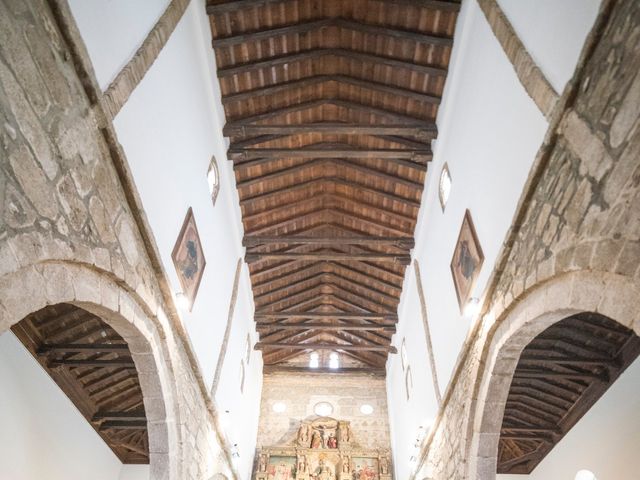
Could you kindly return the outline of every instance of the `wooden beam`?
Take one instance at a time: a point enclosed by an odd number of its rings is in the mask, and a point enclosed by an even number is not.
[[[608,381],[608,376],[606,373],[578,372],[561,372],[545,370],[521,369],[517,368],[514,374],[514,378],[525,379],[543,379],[550,378],[573,379],[595,379],[603,381]]]
[[[233,12],[241,9],[263,7],[274,4],[286,2],[288,0],[210,0],[206,7],[207,14],[212,15]],[[376,0],[384,3],[416,6],[416,7],[447,11],[456,12],[460,9],[460,2],[441,0]]]
[[[256,321],[274,319],[342,319],[365,320],[391,321],[398,322],[398,315],[389,313],[364,313],[342,312],[260,312],[256,312],[254,318]]]
[[[299,350],[334,350],[357,351],[374,351],[387,352],[393,354],[397,353],[396,347],[389,345],[390,346],[376,345],[347,345],[337,344],[305,343],[294,344],[275,342],[256,342],[254,349],[257,350],[263,350],[269,348],[275,348]]]
[[[310,133],[335,134],[360,135],[379,135],[414,136],[421,140],[431,140],[437,137],[437,128],[434,124],[426,122],[410,125],[374,125],[328,122],[287,125],[283,124],[269,125],[240,125],[226,124],[223,130],[224,135],[228,137],[240,136],[269,135],[290,135]]]
[[[338,98],[318,98],[320,99],[311,100],[264,112],[236,118],[227,122],[228,125],[236,126],[253,124],[292,113],[330,105],[351,110],[355,110],[369,114],[378,115],[388,119],[390,123],[397,124],[414,124],[426,121],[425,119],[412,116],[396,111],[383,108],[374,107],[368,104],[364,104],[350,100],[345,100]]]
[[[108,430],[112,429],[127,430],[147,430],[147,421],[134,421],[112,420],[103,422],[100,426],[100,430]]]
[[[406,70],[416,73],[437,77],[447,76],[447,69],[430,64],[421,64],[415,63],[411,60],[404,60],[393,57],[387,57],[367,52],[338,48],[314,48],[285,54],[273,56],[247,62],[237,63],[217,70],[217,78],[223,78],[250,73],[256,70],[269,69],[283,65],[291,65],[298,62],[329,56],[354,60],[378,66],[382,65],[397,70]]]
[[[432,157],[432,153],[430,149],[419,150],[399,149],[352,149],[338,148],[334,149],[324,148],[296,148],[292,149],[284,148],[237,148],[232,145],[228,150],[228,159],[235,160],[297,158],[311,159],[324,158],[330,159],[339,158],[350,158],[383,159],[391,160],[402,159],[412,160],[417,162],[422,161],[426,162],[430,161]],[[422,164],[415,164],[416,168],[420,167],[421,170],[426,171],[426,165]]]
[[[253,247],[261,245],[363,245],[367,246],[376,245],[387,245],[400,246],[406,248],[412,248],[416,245],[413,237],[382,237],[372,236],[344,237],[337,236],[333,237],[286,236],[245,236],[243,239],[243,245],[247,247]]]
[[[346,75],[328,75],[322,74],[270,85],[236,93],[224,95],[221,99],[224,105],[235,102],[240,102],[255,98],[303,88],[329,82],[336,82],[340,84],[356,86],[361,88],[395,96],[399,96],[411,99],[420,102],[439,105],[441,102],[441,97],[414,90],[403,88],[392,84],[380,83],[362,79]]]
[[[124,344],[44,344],[37,351],[38,355],[42,355],[52,353],[99,353],[97,352],[106,353],[125,353],[129,354],[129,350],[128,345]]]
[[[430,35],[419,32],[368,24],[341,18],[322,18],[269,29],[261,29],[236,33],[223,37],[214,38],[212,42],[214,48],[229,47],[245,43],[261,41],[282,36],[305,33],[330,28],[339,28],[358,32],[368,35],[377,35],[395,38],[402,41],[409,41],[447,47],[452,45],[453,39],[449,37]]]
[[[386,376],[386,368],[364,367],[342,367],[334,369],[322,367],[316,368],[290,366],[270,365],[263,365],[263,373],[267,374],[272,373],[297,373],[320,374],[333,374],[337,375],[344,374],[366,374],[378,376]]]
[[[114,420],[119,421],[146,421],[146,416],[144,410],[135,410],[137,411],[117,412],[99,412],[94,415],[93,421]]]
[[[48,362],[52,366],[62,366],[85,367],[108,367],[127,366],[135,368],[133,359],[124,357],[126,358],[121,358],[104,360],[82,359],[53,359]]]
[[[252,262],[268,260],[293,260],[316,261],[344,261],[389,262],[404,265],[409,265],[410,261],[410,255],[396,254],[368,253],[351,254],[345,253],[324,253],[320,252],[306,253],[287,253],[273,252],[271,253],[249,253],[245,254],[245,261],[249,263]]]
[[[395,325],[356,324],[339,324],[333,323],[329,324],[313,323],[292,324],[270,323],[257,323],[256,328],[260,330],[270,328],[282,330],[306,330],[310,329],[323,330],[333,330],[356,331],[360,330],[371,331],[379,330],[388,332],[395,333],[396,329]]]
[[[420,208],[420,203],[414,199],[399,196],[393,193],[366,186],[353,181],[347,180],[334,176],[329,176],[311,180],[294,185],[290,185],[279,189],[257,194],[250,197],[241,198],[240,202],[241,206],[246,205],[250,202],[257,201],[266,201],[278,196],[295,192],[299,190],[305,190],[318,184],[334,184],[359,191],[361,192],[378,196],[392,202],[398,202],[414,208]]]

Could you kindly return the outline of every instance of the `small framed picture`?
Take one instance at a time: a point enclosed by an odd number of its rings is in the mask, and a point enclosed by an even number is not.
[[[477,236],[469,210],[466,210],[456,245],[451,263],[451,270],[458,301],[461,313],[462,313],[472,291],[480,271],[484,258]]]
[[[177,240],[172,253],[172,258],[182,288],[182,292],[188,300],[189,307],[189,311],[191,311],[202,277],[206,263],[192,209],[190,207],[187,213]]]

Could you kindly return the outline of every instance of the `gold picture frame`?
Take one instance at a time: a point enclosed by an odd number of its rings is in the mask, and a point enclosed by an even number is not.
[[[450,265],[455,289],[461,314],[465,306],[469,299],[475,285],[484,260],[484,256],[477,235],[470,212],[467,208],[464,216]]]
[[[192,208],[190,207],[187,212],[181,229],[172,253],[172,258],[183,293],[188,300],[188,308],[191,312],[198,291],[206,264],[206,260],[203,252],[201,243]]]

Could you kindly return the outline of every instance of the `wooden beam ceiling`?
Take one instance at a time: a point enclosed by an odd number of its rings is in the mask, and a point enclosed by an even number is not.
[[[567,318],[550,327],[533,340],[523,351],[513,376],[505,408],[499,442],[498,473],[509,474],[529,474],[605,392],[619,376],[640,354],[640,338],[627,328],[598,314],[584,313]]]
[[[73,403],[121,462],[132,464],[149,464],[149,447],[147,431],[147,422],[138,375],[129,348],[124,339],[98,317],[73,305],[60,304],[47,307],[30,315],[11,328],[13,332]]]
[[[460,2],[437,0],[354,0],[350,2],[318,2],[309,10],[308,0],[209,0],[207,4],[226,120],[224,134],[230,138],[228,156],[233,163],[244,223],[246,256],[253,284],[260,343],[265,364],[282,366],[313,349],[338,349],[367,369],[383,369],[387,355],[396,351],[391,345],[406,265],[410,263],[413,238],[428,165],[432,157],[430,142],[438,136],[435,121],[443,92]]]

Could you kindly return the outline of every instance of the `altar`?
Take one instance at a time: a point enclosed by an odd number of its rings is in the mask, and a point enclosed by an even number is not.
[[[342,421],[327,417],[323,417],[312,421],[302,421],[296,433],[289,442],[280,445],[261,448],[258,453],[255,470],[254,480],[391,480],[390,451],[379,449],[373,450],[360,448],[348,421]]]

